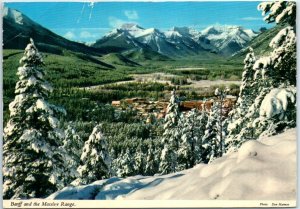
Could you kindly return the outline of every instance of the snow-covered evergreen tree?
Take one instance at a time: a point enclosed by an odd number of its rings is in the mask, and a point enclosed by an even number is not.
[[[179,126],[181,131],[181,139],[178,152],[178,161],[180,170],[187,169],[193,167],[197,163],[201,162],[203,152],[202,145],[202,139],[204,135],[205,131],[205,127],[207,123],[207,116],[205,111],[200,112],[196,109],[192,109],[192,110],[188,112],[185,116],[182,116],[180,122]]]
[[[155,160],[155,148],[152,140],[150,140],[150,146],[149,144],[147,155],[145,169],[145,174],[148,175],[154,175],[157,171],[156,164],[157,162]]]
[[[80,164],[80,159],[84,143],[80,137],[76,132],[75,128],[74,127],[72,123],[68,124],[67,128],[64,133],[63,145],[62,145],[64,150],[65,149],[67,153],[68,157],[65,160],[67,161],[69,169],[73,175],[69,177],[74,179],[77,177],[78,177],[78,172],[77,174],[76,170]]]
[[[273,50],[269,56],[262,57],[256,61],[252,68],[255,70],[252,87],[252,91],[256,93],[254,101],[244,116],[246,121],[241,129],[241,132],[247,132],[250,128],[253,139],[265,135],[272,135],[283,131],[288,128],[295,127],[296,125],[296,108],[295,104],[296,90],[296,36],[295,32],[296,16],[296,3],[291,1],[279,1],[275,2],[265,2],[259,4],[258,9],[262,10],[264,15],[266,15],[264,19],[269,23],[275,22],[278,24],[288,25],[278,33],[272,40],[269,45]],[[242,142],[238,143],[232,144],[229,150],[233,150],[240,146]]]
[[[111,161],[108,151],[108,147],[106,139],[102,131],[102,125],[100,124],[95,126],[92,133],[89,138],[85,143],[83,149],[81,157],[81,165],[77,168],[80,175],[80,182],[83,184],[88,184],[94,181],[99,180],[110,177]]]
[[[48,195],[63,187],[67,180],[66,176],[68,173],[67,166],[64,160],[65,151],[60,148],[64,134],[59,127],[60,125],[57,116],[66,114],[64,110],[47,102],[47,98],[52,91],[51,85],[44,79],[43,60],[32,39],[25,49],[24,54],[20,61],[24,65],[18,68],[17,74],[19,78],[15,90],[15,99],[9,104],[10,118],[4,130],[3,163],[3,175],[4,179],[3,190],[4,199],[27,198],[40,198]]]
[[[258,7],[259,10],[262,10],[262,14],[266,17],[264,19],[267,23],[271,23],[275,22],[278,24],[282,23],[286,23],[292,26],[295,26],[296,22],[296,2],[292,1],[276,1],[272,2],[264,2],[259,4]]]
[[[165,144],[163,149],[162,150],[160,160],[159,171],[161,174],[165,174],[172,173],[177,171],[177,153],[174,149],[174,146],[172,146],[169,144]]]
[[[109,153],[110,153],[111,159],[111,176],[116,176],[116,173],[118,169],[117,164],[117,160],[118,160],[116,152],[114,148],[112,146],[112,148]]]
[[[159,172],[163,174],[171,173],[176,171],[177,169],[177,153],[179,144],[180,136],[180,132],[178,128],[178,123],[180,116],[179,107],[178,102],[179,104],[179,101],[176,95],[175,90],[173,90],[171,94],[171,96],[169,104],[167,108],[166,116],[165,117],[164,130],[162,142],[163,146],[163,149],[161,153],[161,158],[159,168]]]
[[[287,128],[296,127],[296,99],[295,101],[296,93],[295,81],[296,79],[296,43],[295,34],[292,27],[288,27],[279,32],[279,33],[272,41],[270,45],[275,49],[267,59],[267,63],[265,60],[259,60],[255,63],[259,73],[261,73],[262,80],[266,81],[261,92],[256,99],[255,105],[256,109],[256,116],[252,124],[255,128],[255,136],[270,135],[281,132]],[[272,113],[266,114],[264,113],[266,109],[275,111]],[[280,106],[286,106],[279,111]],[[277,39],[284,39],[281,42]],[[287,112],[283,115],[282,111]],[[285,74],[289,72],[289,75]]]
[[[206,127],[207,126],[209,113],[207,112],[206,105],[206,101],[205,99],[202,105],[202,109],[198,118],[197,127],[196,126],[197,132],[198,136],[199,135],[197,143],[195,149],[196,157],[195,159],[197,164],[205,162],[205,159],[204,161],[206,155],[205,150],[203,146],[203,139],[205,135]]]
[[[223,90],[222,90],[218,88],[215,90],[215,94],[218,98],[218,101],[214,101],[208,120],[204,137],[203,142],[205,149],[207,154],[205,162],[210,162],[215,159],[215,158],[220,157],[225,153],[225,141],[227,125],[227,121],[225,119],[225,112],[224,103],[226,96],[229,91],[228,87]]]
[[[287,129],[291,128],[296,127],[296,86],[283,86],[281,87],[272,89],[264,98],[261,104],[259,111],[259,117],[254,120],[253,125],[256,129],[255,132],[261,134],[258,136],[267,136],[274,135]]]
[[[138,147],[136,150],[134,158],[134,169],[136,174],[140,175],[144,175],[146,163],[145,160],[146,160],[146,156],[142,149],[142,145],[140,143]]]
[[[116,175],[119,177],[124,177],[131,176],[135,174],[134,164],[134,160],[129,148],[127,148],[125,152],[124,150],[121,155],[118,158],[116,163],[118,168],[116,172]]]
[[[251,139],[253,131],[252,127],[246,126],[245,125],[247,122],[247,117],[245,117],[249,108],[253,104],[257,91],[257,87],[254,81],[254,74],[255,72],[253,68],[254,64],[256,60],[253,49],[249,47],[249,52],[246,56],[244,62],[245,66],[244,67],[244,71],[242,75],[242,83],[240,87],[240,91],[238,99],[234,109],[230,112],[227,120],[228,124],[228,134],[226,138],[226,147],[238,147],[238,144],[240,144],[247,140]]]
[[[220,118],[219,120],[220,114],[220,103],[216,102],[214,102],[209,114],[207,123],[206,128],[205,134],[203,137],[203,145],[204,151],[206,154],[203,159],[206,164],[216,158],[221,156],[220,149],[220,141],[219,143],[220,137]]]
[[[296,47],[296,2],[281,1],[283,2],[271,2],[261,3],[259,7],[263,12],[263,14],[267,14],[265,18],[266,22],[275,22],[278,24],[288,24],[288,26],[283,29],[274,37],[270,43],[270,47],[274,49],[269,56],[259,62],[255,63],[256,67],[261,69],[261,75],[264,80],[268,81],[267,84],[272,87],[268,92],[262,101],[259,110],[259,119],[257,119],[253,122],[253,126],[256,127],[256,135],[272,135],[296,126]]]
[[[246,56],[246,57],[244,61],[244,71],[242,75],[242,83],[240,87],[240,91],[238,101],[237,100],[238,111],[237,113],[242,117],[245,113],[250,105],[253,103],[254,95],[253,88],[252,88],[254,81],[254,72],[253,67],[255,63],[256,60],[253,49],[250,46],[249,51],[249,52]]]

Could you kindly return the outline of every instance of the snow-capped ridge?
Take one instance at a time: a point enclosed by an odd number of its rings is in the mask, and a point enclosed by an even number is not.
[[[235,25],[214,25],[210,26],[206,28],[201,31],[200,31],[202,35],[207,34],[219,34],[224,32],[228,32],[240,30],[243,30],[243,27]]]
[[[182,36],[178,31],[167,31],[165,32],[164,33],[167,38],[183,37]]]
[[[251,40],[256,36],[255,32],[249,29],[244,29],[240,26],[222,25],[216,25],[210,26],[201,31],[198,31],[192,27],[179,27],[175,26],[166,31],[162,31],[156,28],[144,28],[134,23],[126,23],[118,28],[114,29],[102,38],[111,38],[115,39],[121,36],[125,36],[125,39],[131,39],[125,42],[134,42],[133,46],[140,46],[138,42],[150,48],[156,52],[172,57],[181,56],[195,55],[204,51],[210,52],[214,52],[225,55],[231,55],[245,46]]]
[[[126,23],[122,25],[121,24],[121,28],[120,26],[119,29],[130,30],[136,30],[143,29],[141,30],[145,29],[143,28],[137,24],[133,23]]]
[[[152,28],[147,29],[144,30],[140,33],[135,35],[136,38],[141,37],[151,36],[155,37],[156,36],[160,37],[164,37],[164,34],[160,31],[158,29]]]
[[[240,26],[230,25],[214,25],[208,27],[200,32],[200,38],[208,40],[210,44],[211,45],[216,48],[219,52],[220,53],[226,55],[231,55],[236,52],[240,50],[246,46],[248,42],[258,35],[253,30],[249,29],[244,29],[244,28]]]
[[[182,35],[190,35],[190,28],[188,27],[177,27],[175,26],[170,30],[175,31]]]
[[[250,37],[255,37],[259,34],[254,31],[255,30],[250,29],[245,29],[244,32]]]
[[[25,18],[23,14],[17,10],[11,9],[7,7],[4,7],[3,12],[3,18],[11,19],[12,20],[16,23],[21,25],[25,24],[24,23]]]

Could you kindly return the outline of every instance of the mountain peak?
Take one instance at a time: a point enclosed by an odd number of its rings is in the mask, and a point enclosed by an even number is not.
[[[6,18],[11,20],[16,23],[20,25],[23,25],[24,23],[24,15],[20,12],[14,9],[11,9],[7,7],[4,7],[3,14],[3,18]]]
[[[243,27],[234,25],[212,25],[214,26],[210,26],[205,29],[201,31],[201,35],[202,39],[204,38],[207,40],[209,40],[210,44],[214,45],[216,49],[218,49],[219,52],[224,55],[230,55],[246,46],[249,41],[254,38],[257,34],[255,33],[251,30],[245,30]]]
[[[149,28],[144,31],[147,31],[149,33],[159,33],[160,31],[158,29],[154,28]]]
[[[232,25],[213,25],[211,26],[210,26],[201,31],[202,34],[220,34],[220,33],[236,31],[242,30],[244,29],[240,26]]]
[[[133,23],[126,23],[122,25],[121,25],[120,29],[127,30],[144,30],[144,28],[143,28],[137,24]]]
[[[190,28],[188,27],[180,27],[174,26],[174,28],[173,26],[171,30],[174,31],[176,31],[180,33],[183,33],[181,32],[185,33],[189,33]]]

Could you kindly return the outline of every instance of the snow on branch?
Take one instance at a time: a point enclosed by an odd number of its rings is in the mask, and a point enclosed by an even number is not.
[[[272,40],[269,45],[270,47],[275,48],[282,46],[284,42],[291,41],[291,42],[293,45],[296,41],[296,35],[293,29],[293,27],[287,27],[283,29],[282,29]]]
[[[262,15],[265,16],[264,21],[268,22],[269,23],[276,22],[277,24],[280,23],[287,22],[293,25],[295,24],[296,8],[296,3],[291,1],[278,1],[274,2],[264,2],[259,4],[257,8],[257,9],[262,11]]]
[[[279,115],[281,119],[282,118],[283,118],[286,111],[287,111],[289,103],[295,104],[296,100],[296,87],[292,86],[288,87],[290,88],[276,88],[271,90],[269,94],[267,94],[262,102],[260,109],[260,116],[270,118],[274,117],[275,115]]]

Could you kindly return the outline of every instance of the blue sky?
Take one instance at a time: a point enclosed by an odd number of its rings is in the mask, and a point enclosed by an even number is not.
[[[33,20],[56,33],[72,40],[88,42],[95,41],[114,28],[118,27],[124,23],[136,23],[145,28],[155,27],[162,30],[166,30],[174,26],[190,26],[200,30],[214,24],[229,25],[238,25],[250,29],[257,30],[261,27],[271,27],[262,20],[261,12],[256,10],[259,2],[247,2],[242,2],[97,2],[93,4],[85,2],[63,2],[5,3],[5,6],[18,10],[26,15]]]

